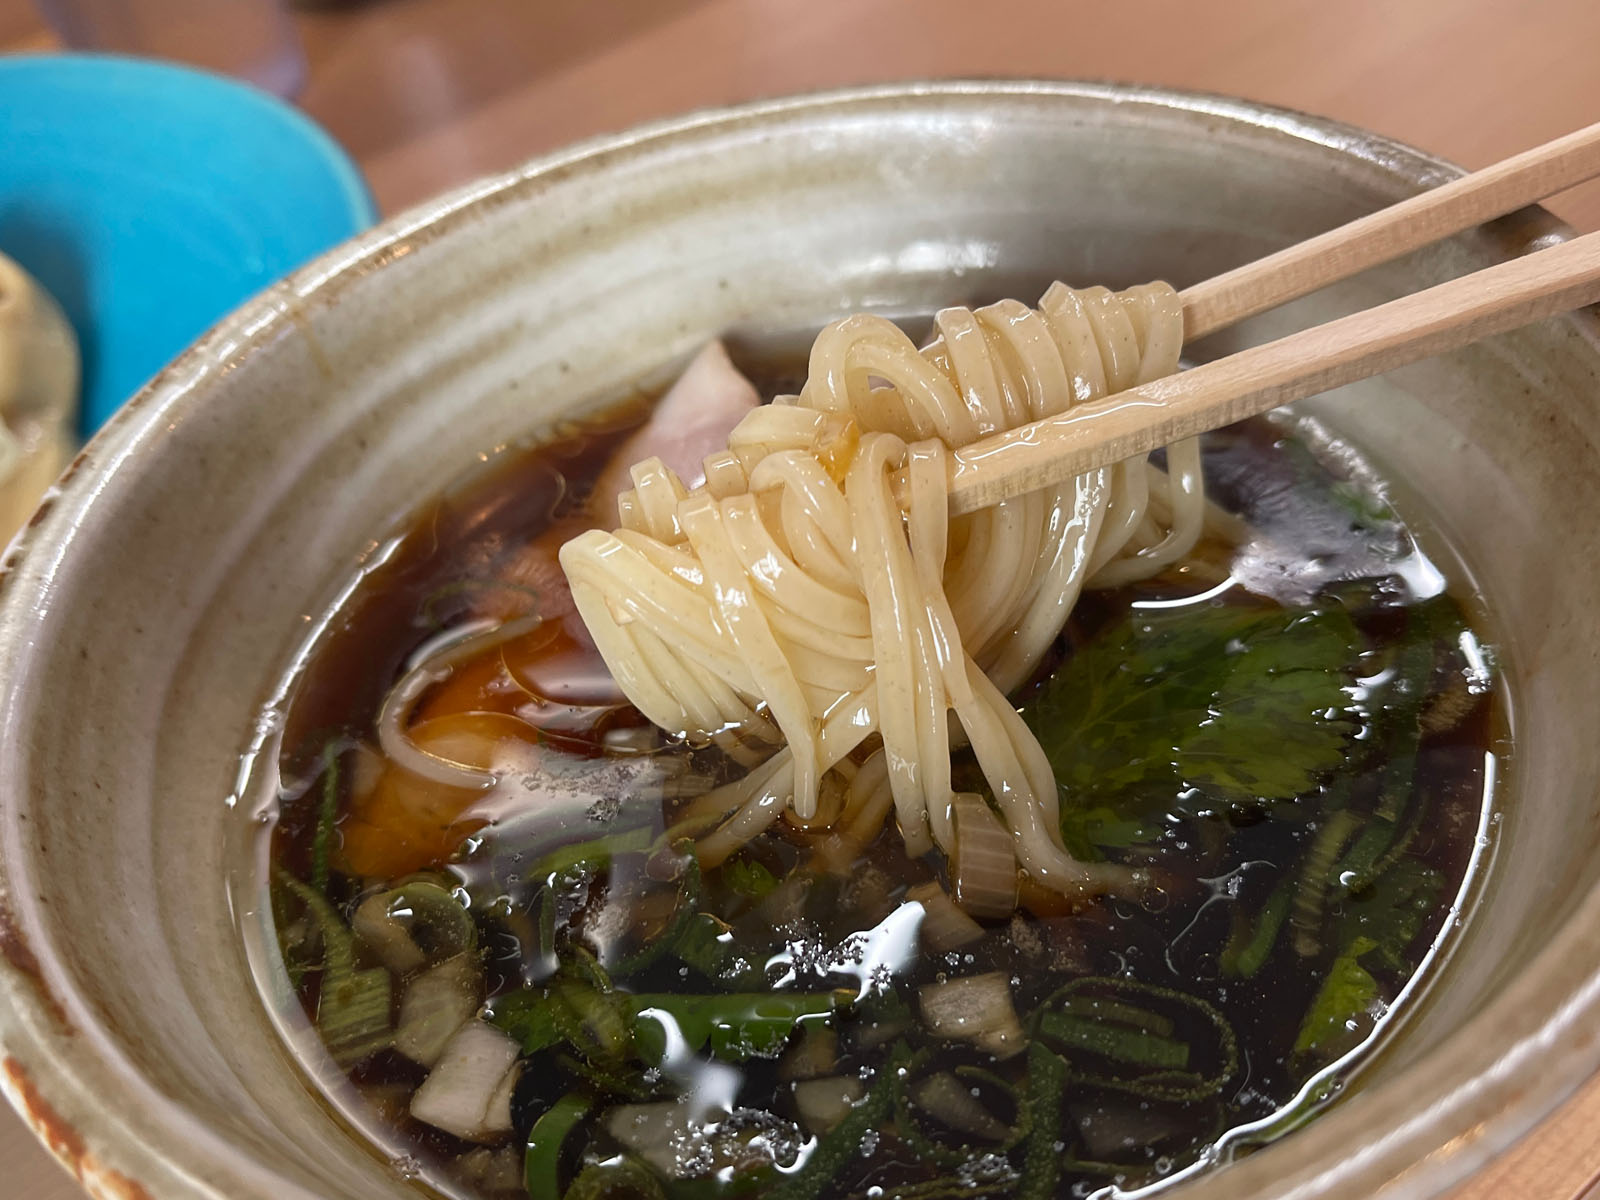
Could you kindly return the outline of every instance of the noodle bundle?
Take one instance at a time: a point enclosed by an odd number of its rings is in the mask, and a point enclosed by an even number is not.
[[[816,338],[802,394],[756,408],[733,430],[727,451],[706,459],[704,484],[692,490],[656,459],[633,467],[634,488],[618,498],[620,529],[583,533],[560,551],[575,603],[617,683],[640,711],[664,729],[715,740],[753,764],[745,777],[700,798],[691,814],[710,828],[697,847],[704,863],[720,862],[781,816],[864,845],[893,811],[909,854],[957,852],[960,798],[952,783],[951,747],[969,742],[1022,868],[1039,884],[1064,893],[1105,891],[1127,881],[1127,868],[1073,860],[1060,841],[1057,785],[1044,751],[1006,697],[1034,672],[1084,588],[1116,586],[1154,575],[1194,547],[1206,518],[1198,448],[1193,439],[1168,447],[1165,473],[1141,457],[971,514],[950,518],[946,486],[949,450],[1176,371],[1183,333],[1179,299],[1167,284],[1074,290],[1057,283],[1033,309],[1015,301],[938,313],[935,339],[920,351],[898,327],[879,317],[857,316],[835,323]],[[903,467],[909,485],[902,505],[890,480]]]

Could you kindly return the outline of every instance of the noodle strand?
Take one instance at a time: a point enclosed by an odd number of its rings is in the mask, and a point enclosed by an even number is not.
[[[956,850],[951,748],[969,743],[1024,871],[1040,885],[1065,893],[1098,892],[1128,885],[1127,868],[1075,862],[1061,843],[1058,792],[1048,758],[1006,695],[1033,675],[1085,587],[1113,587],[1151,576],[1187,554],[1217,517],[1205,500],[1198,443],[1191,439],[1167,448],[1164,472],[1141,457],[956,519],[948,515],[948,450],[1176,371],[1182,338],[1181,309],[1172,288],[1158,283],[1119,292],[1052,285],[1035,310],[1015,301],[938,313],[933,342],[919,351],[898,327],[878,316],[855,316],[828,327],[815,340],[803,391],[752,411],[705,466],[706,484],[692,491],[656,459],[633,467],[634,488],[619,499],[620,531],[585,533],[560,552],[576,604],[619,685],[644,715],[668,731],[731,741],[766,760],[688,807],[689,819],[716,824],[697,844],[703,862],[719,863],[785,813],[806,832],[831,828],[836,847],[860,849],[893,810],[908,854]],[[904,467],[908,479],[904,509],[891,488],[890,474]]]

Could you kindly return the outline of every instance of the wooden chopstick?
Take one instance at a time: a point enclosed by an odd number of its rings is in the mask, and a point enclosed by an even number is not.
[[[977,441],[951,455],[950,513],[973,511],[1300,399],[1600,300],[1600,233],[1594,233],[1439,285],[1018,428]]]
[[[1584,182],[1600,175],[1600,122],[1429,190],[1182,291],[1186,341],[1192,341],[1243,319]]]
[[[1298,399],[1600,299],[1589,276],[1594,252],[1592,235],[1333,322],[968,446],[952,456],[950,509],[953,515],[974,510]],[[1599,122],[1186,289],[1181,294],[1186,342],[1600,175]],[[905,500],[904,472],[894,479],[896,494]]]

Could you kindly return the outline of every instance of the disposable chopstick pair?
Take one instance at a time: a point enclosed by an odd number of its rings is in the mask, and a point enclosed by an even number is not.
[[[1279,339],[977,442],[951,454],[950,512],[968,512],[1155,449],[1171,442],[1572,309],[1600,301],[1600,233],[1593,233]],[[1598,123],[1187,289],[1182,294],[1186,339],[1191,340],[1600,175],[1600,127]]]

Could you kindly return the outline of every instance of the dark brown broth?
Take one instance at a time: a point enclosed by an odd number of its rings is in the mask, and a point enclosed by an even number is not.
[[[1081,1197],[1111,1186],[1133,1189],[1173,1177],[1206,1157],[1225,1131],[1267,1120],[1290,1105],[1313,1107],[1337,1091],[1340,1076],[1307,1085],[1326,1062],[1295,1054],[1293,1042],[1339,948],[1329,934],[1352,904],[1331,889],[1318,927],[1323,944],[1304,954],[1285,935],[1252,978],[1223,978],[1218,958],[1233,932],[1265,908],[1280,882],[1298,870],[1327,815],[1320,792],[1297,806],[1204,815],[1174,813],[1145,844],[1110,854],[1159,867],[1162,887],[1141,901],[1113,899],[1074,912],[1045,902],[1013,924],[991,923],[982,942],[954,957],[926,955],[895,973],[894,990],[906,999],[923,983],[994,970],[1011,978],[1017,1012],[1029,1014],[1073,977],[1096,976],[1183,990],[1219,1012],[1239,1040],[1239,1065],[1222,1089],[1198,1102],[1151,1099],[1129,1090],[1079,1084],[1068,1090],[1060,1153],[1070,1165],[1053,1194]],[[319,758],[328,742],[370,742],[376,710],[413,650],[471,609],[475,586],[499,561],[581,500],[564,481],[592,477],[619,436],[613,432],[507,454],[435,504],[387,563],[368,577],[310,660],[288,711],[283,742],[281,814],[273,834],[272,862],[306,877],[317,823]],[[1348,602],[1375,653],[1406,629],[1408,599],[1395,577],[1428,570],[1402,530],[1360,518],[1361,496],[1272,423],[1253,421],[1208,440],[1210,494],[1296,550],[1297,557],[1258,556],[1253,576],[1322,597],[1353,577],[1384,580]],[[1451,724],[1422,738],[1415,775],[1429,816],[1404,851],[1408,869],[1436,872],[1439,896],[1421,919],[1397,969],[1370,968],[1382,998],[1395,998],[1438,936],[1468,873],[1485,806],[1485,761],[1498,720],[1491,693],[1479,687]],[[718,912],[751,944],[787,945],[790,960],[821,956],[787,986],[812,991],[859,981],[826,968],[826,951],[891,914],[906,886],[939,877],[939,863],[908,861],[892,828],[845,877],[812,880],[792,912],[775,926],[759,903],[733,893],[721,877],[708,878],[704,908]],[[496,915],[531,910],[538,890],[518,879],[551,836],[492,830],[451,871],[472,892],[491,993],[502,995],[548,976],[530,961],[526,924]],[[451,1161],[472,1147],[406,1117],[400,1099],[426,1072],[387,1050],[360,1063],[350,1077],[389,1113],[397,1152],[419,1154],[447,1179]],[[857,1154],[821,1195],[905,1195],[959,1169],[934,1165],[886,1125],[874,1154]],[[1093,594],[1081,604],[1044,675],[1141,604],[1194,593],[1205,572],[1197,567],[1114,593]],[[868,1004],[838,1019],[842,1049],[836,1073],[870,1075],[884,1063],[885,1046],[865,1046],[881,1013]],[[570,1071],[526,1071],[515,1095],[513,1147],[543,1111],[577,1084]],[[743,1067],[737,1103],[748,1109],[790,1113],[775,1061],[755,1058]],[[746,857],[782,880],[805,857],[793,839],[767,834]],[[690,972],[668,957],[625,981],[634,992],[685,988]],[[1341,803],[1356,810],[1371,806],[1385,762],[1347,782]],[[1205,1077],[1223,1065],[1180,1011],[1176,1033],[1194,1035],[1191,1073]],[[972,1050],[949,1050],[951,1057],[1016,1080],[1022,1062],[994,1063]],[[349,907],[364,885],[335,871],[329,898]],[[1441,692],[1473,664],[1453,661],[1435,672]],[[1372,1031],[1370,1020],[1351,1029],[1340,1050],[1356,1050]],[[580,820],[564,840],[594,837],[609,826]],[[1219,603],[1261,606],[1261,599],[1234,588]],[[316,1016],[314,971],[300,992],[309,1015]],[[724,775],[730,770],[702,752],[694,766]],[[994,1184],[962,1195],[1011,1194]]]

